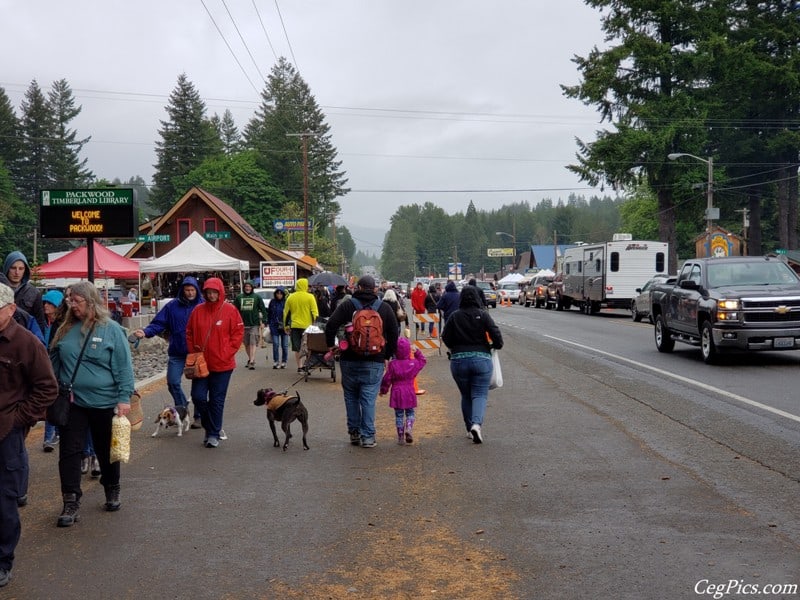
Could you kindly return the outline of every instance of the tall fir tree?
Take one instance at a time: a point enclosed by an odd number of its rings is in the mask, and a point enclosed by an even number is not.
[[[32,80],[21,104],[21,156],[18,173],[17,187],[21,201],[34,208],[38,203],[38,191],[47,188],[53,181],[53,173],[50,160],[51,156],[50,150],[54,126],[52,113],[46,98],[36,80]]]
[[[206,116],[206,107],[195,87],[184,73],[178,77],[177,85],[170,95],[166,109],[169,119],[161,122],[159,133],[161,140],[156,142],[156,150],[157,162],[154,166],[156,170],[153,178],[154,187],[151,191],[150,203],[159,210],[166,211],[186,191],[175,187],[174,177],[185,175],[198,166],[207,158],[220,154],[222,150],[222,143],[212,123]]]
[[[254,116],[247,124],[244,131],[244,143],[246,147],[258,151],[260,162],[287,199],[304,202],[302,137],[305,133],[308,167],[308,203],[309,215],[319,222],[326,221],[341,211],[336,199],[350,191],[345,186],[347,181],[331,139],[330,128],[309,87],[295,69],[285,58],[281,57],[270,73],[265,87],[261,94],[262,102]]]
[[[92,138],[88,137],[77,141],[77,132],[69,128],[69,124],[81,113],[81,107],[75,105],[75,101],[70,88],[66,80],[62,79],[53,83],[48,96],[48,107],[51,113],[53,128],[49,159],[52,179],[52,184],[56,187],[86,187],[94,178],[93,173],[85,167],[88,159],[80,159],[79,155],[84,145]]]
[[[16,174],[19,168],[22,153],[21,146],[21,129],[19,120],[4,88],[0,87],[0,160],[2,160],[12,181],[17,182]]]
[[[221,142],[223,152],[227,155],[232,155],[240,149],[241,145],[241,135],[236,125],[232,114],[230,110],[226,109],[221,118],[215,113],[211,119],[211,122]]]

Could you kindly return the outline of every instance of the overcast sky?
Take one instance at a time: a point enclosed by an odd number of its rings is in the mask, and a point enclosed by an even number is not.
[[[450,214],[465,210],[471,199],[479,209],[491,210],[507,203],[596,194],[564,168],[575,159],[575,137],[591,142],[600,125],[595,111],[564,97],[558,85],[579,82],[572,56],[586,56],[593,45],[603,45],[599,13],[578,0],[139,0],[132,2],[74,0],[0,0],[0,53],[4,58],[0,82],[17,110],[30,82],[35,78],[46,94],[54,80],[67,79],[83,112],[72,124],[80,137],[93,137],[82,154],[97,177],[126,179],[137,174],[152,182],[157,132],[180,73],[185,73],[204,99],[211,115],[229,108],[241,130],[258,107],[265,80],[278,55],[287,57],[298,69],[325,114],[352,193],[339,199],[343,210],[339,222],[364,237],[363,228],[385,231],[397,206],[431,201]]]

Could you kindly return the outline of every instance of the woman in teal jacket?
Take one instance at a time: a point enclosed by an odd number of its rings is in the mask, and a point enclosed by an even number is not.
[[[64,321],[53,337],[50,356],[56,376],[61,383],[69,383],[75,377],[72,385],[74,398],[67,425],[60,429],[59,473],[64,506],[57,525],[65,528],[77,522],[81,496],[81,462],[87,431],[90,431],[101,470],[100,483],[104,486],[106,502],[104,506],[108,512],[120,509],[120,462],[110,463],[111,423],[115,413],[125,417],[130,410],[129,400],[134,390],[134,377],[129,344],[124,329],[113,320],[93,283],[82,281],[72,286],[69,308]],[[83,348],[83,356],[78,363]]]

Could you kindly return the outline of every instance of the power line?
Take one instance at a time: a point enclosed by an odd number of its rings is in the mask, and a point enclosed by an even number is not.
[[[278,0],[274,0],[275,5],[284,34],[292,59],[294,66],[300,74],[300,69],[293,50],[286,28],[278,3]]]
[[[251,0],[256,13],[263,32],[267,40],[269,46],[277,63],[278,56],[272,43],[261,16],[260,12],[257,7],[255,0]]]
[[[237,25],[235,20],[229,9],[225,0],[221,0],[222,3],[232,23],[254,66],[262,81],[266,83],[266,81],[260,70],[260,69],[247,43],[242,35],[240,30]]]
[[[246,72],[218,25],[205,3],[204,0],[200,0],[200,1],[219,34],[227,47],[233,58],[257,95],[260,93]]]

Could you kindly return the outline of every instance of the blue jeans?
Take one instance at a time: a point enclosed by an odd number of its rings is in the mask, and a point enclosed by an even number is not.
[[[485,357],[471,357],[451,360],[450,365],[451,374],[461,394],[461,404],[462,414],[467,432],[473,424],[482,425],[488,398],[489,385],[493,368],[490,354]]]
[[[47,421],[45,421],[44,442],[53,441],[58,433],[58,428],[54,425]]]
[[[358,431],[362,439],[369,438],[374,438],[376,432],[375,427],[375,413],[376,401],[384,371],[384,362],[340,360],[342,385],[347,418],[348,433]]]
[[[168,390],[174,401],[175,407],[186,407],[188,403],[181,385],[185,360],[185,356],[174,356],[170,355],[168,358],[166,378]]]
[[[221,372],[210,372],[207,378],[192,379],[191,396],[192,400],[200,414],[201,422],[206,433],[206,437],[219,439],[223,423],[223,414],[227,391],[233,370]]]
[[[272,334],[273,356],[273,362],[276,363],[288,363],[288,349],[289,339],[285,331],[283,331],[277,334]],[[279,349],[282,354],[282,360],[279,360]]]
[[[0,569],[11,569],[14,558],[14,552],[21,535],[21,525],[17,502],[18,497],[25,495],[26,491],[23,487],[27,479],[28,469],[28,454],[26,449],[23,429],[18,427],[12,427],[11,432],[0,441]]]

